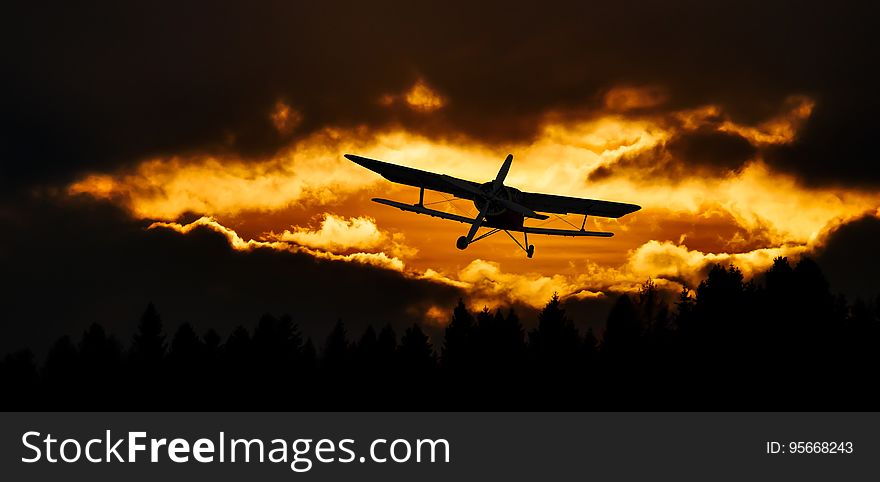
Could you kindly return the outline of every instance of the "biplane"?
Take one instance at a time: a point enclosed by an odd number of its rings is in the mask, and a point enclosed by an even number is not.
[[[372,201],[406,211],[459,222],[471,225],[467,233],[456,240],[456,247],[461,250],[478,241],[503,231],[525,252],[528,258],[533,258],[535,247],[527,241],[529,234],[540,235],[579,237],[611,237],[614,233],[584,230],[588,216],[618,218],[639,210],[640,206],[632,204],[522,191],[503,184],[511,166],[514,155],[508,154],[494,180],[480,183],[345,153],[346,158],[382,176],[389,181],[419,188],[419,202],[412,204],[381,198],[373,198]],[[424,203],[425,189],[448,194],[460,199],[472,201],[480,214],[473,218],[429,208]],[[549,216],[541,213],[584,215],[580,229],[558,229],[524,226],[525,219],[548,220]],[[523,232],[523,244],[514,236],[510,232]],[[490,229],[477,237],[477,233],[482,226]]]

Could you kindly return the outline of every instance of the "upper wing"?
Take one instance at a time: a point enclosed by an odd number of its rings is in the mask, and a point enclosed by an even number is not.
[[[577,198],[547,194],[523,192],[522,204],[536,211],[563,214],[580,214],[612,218],[618,218],[641,209],[638,205],[599,200]]]
[[[462,199],[473,199],[473,194],[444,179],[450,177],[439,174],[398,165],[382,161],[367,158],[351,154],[344,154],[346,158],[381,175],[390,181],[416,187],[447,193]],[[478,189],[480,185],[471,181],[452,178],[460,184],[471,185],[474,189]]]
[[[479,190],[480,184],[470,181],[454,178],[439,174],[407,167],[350,154],[344,154],[346,158],[381,175],[390,181],[416,187],[447,193],[459,198],[473,200],[474,194],[459,186],[466,185]],[[641,209],[637,205],[607,201],[577,198],[546,194],[523,192],[522,204],[535,211],[563,214],[582,214],[602,217],[617,218]]]

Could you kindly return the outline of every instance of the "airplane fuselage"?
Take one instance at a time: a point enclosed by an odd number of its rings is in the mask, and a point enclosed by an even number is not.
[[[486,212],[484,225],[488,227],[502,229],[519,229],[523,227],[525,217],[522,215],[484,197],[478,197],[473,201],[477,211],[481,211],[488,201],[490,205]],[[522,192],[518,189],[507,186],[503,186],[499,194],[504,198],[513,202],[520,203],[522,198]],[[481,184],[480,190],[487,193],[492,191],[493,185],[491,181]]]

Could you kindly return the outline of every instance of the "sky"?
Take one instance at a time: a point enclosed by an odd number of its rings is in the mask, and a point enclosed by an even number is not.
[[[818,258],[836,292],[867,298],[880,292],[874,246],[880,223],[880,170],[875,169],[878,95],[874,52],[876,5],[842,2],[810,9],[797,2],[543,2],[536,4],[445,2],[186,2],[155,2],[138,6],[113,2],[53,6],[21,1],[3,18],[3,57],[11,73],[1,80],[4,115],[0,123],[0,257],[6,268],[0,349],[40,341],[46,332],[76,331],[96,320],[129,333],[148,300],[155,301],[168,320],[224,329],[257,319],[262,312],[290,312],[319,337],[340,317],[353,324],[421,322],[441,330],[459,296],[475,309],[514,306],[529,313],[557,293],[584,324],[600,323],[613,297],[636,290],[648,278],[672,292],[694,288],[712,263],[737,264],[747,277],[758,276],[777,256]],[[515,156],[506,184],[525,190],[634,203],[643,209],[618,220],[588,218],[587,228],[615,232],[613,239],[532,236],[536,256],[529,260],[507,236],[496,235],[459,252],[453,244],[466,225],[410,214],[368,201],[374,196],[416,202],[419,190],[393,184],[342,157],[347,152],[481,182],[492,179],[508,152]],[[425,201],[453,213],[476,214],[472,203],[429,192]],[[548,220],[547,227],[580,226],[581,217]]]

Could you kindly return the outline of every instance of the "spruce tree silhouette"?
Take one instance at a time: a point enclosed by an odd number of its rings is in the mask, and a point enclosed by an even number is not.
[[[584,337],[582,343],[582,369],[585,375],[591,375],[596,369],[596,365],[598,361],[599,353],[599,341],[595,335],[592,327],[589,327]]]
[[[578,358],[580,341],[578,332],[571,319],[567,317],[559,299],[558,294],[554,293],[551,299],[539,314],[537,327],[529,333],[530,348],[536,364],[536,368],[548,377],[565,376],[575,367]]]
[[[222,339],[215,329],[211,328],[204,333],[202,339],[204,348],[202,354],[201,367],[201,371],[198,375],[202,380],[201,384],[206,398],[216,398],[224,396],[221,386],[221,381],[227,376],[220,371],[222,363],[221,357],[222,355],[221,345]]]
[[[874,387],[873,381],[880,366],[880,357],[877,350],[877,344],[880,337],[880,310],[878,301],[869,303],[858,297],[850,308],[848,317],[841,331],[842,335],[836,344],[834,352],[834,361],[831,365],[838,366],[844,365],[850,368],[845,371],[839,370],[831,380],[837,380],[841,385],[834,395],[861,400],[868,401],[870,406],[876,407],[880,402],[880,395]]]
[[[473,393],[480,396],[485,408],[499,407],[507,399],[520,396],[521,386],[517,381],[524,374],[527,354],[523,328],[516,314],[511,308],[505,316],[499,308],[493,313],[485,308],[476,316],[477,322],[474,330],[473,347],[475,354],[470,370],[478,375],[478,385],[473,389]],[[468,402],[473,406],[474,402],[472,398],[465,398],[462,408],[466,408]]]
[[[679,335],[691,333],[695,328],[696,319],[695,312],[695,299],[691,295],[687,287],[683,287],[679,294],[678,298],[675,304],[675,314],[673,318],[675,327]]]
[[[206,347],[189,323],[183,323],[178,328],[172,340],[168,356],[168,376],[171,389],[183,399],[177,403],[187,408],[193,408],[199,405],[192,402],[194,398],[208,388],[205,383],[205,378],[203,373]]]
[[[260,395],[257,391],[258,383],[262,381],[257,374],[261,368],[257,366],[252,340],[249,333],[243,326],[239,325],[234,329],[221,349],[221,370],[225,375],[224,399],[229,401],[230,407],[241,407]]]
[[[604,389],[600,396],[613,405],[625,404],[638,393],[640,385],[648,378],[639,369],[642,365],[641,355],[642,341],[642,323],[638,316],[637,309],[629,295],[623,294],[618,297],[609,314],[600,350],[600,358],[602,366],[602,376],[600,380]]]
[[[342,320],[338,319],[326,340],[323,356],[323,366],[330,376],[338,376],[342,375],[347,367],[351,353],[347,335],[347,331]]]
[[[730,335],[740,332],[742,322],[746,319],[746,313],[751,312],[750,300],[747,295],[750,291],[743,282],[742,272],[734,266],[724,267],[717,263],[710,270],[707,277],[697,288],[695,309],[699,322],[694,324],[698,341],[690,348],[695,359],[704,361],[696,366],[698,378],[706,390],[713,397],[736,396],[738,384],[735,378],[741,379],[744,374],[738,365],[742,357],[741,337]]]
[[[350,368],[352,355],[352,351],[343,321],[339,318],[325,341],[320,377],[321,389],[327,398],[329,404],[336,407],[346,407],[348,402],[353,378]]]
[[[453,377],[461,377],[466,375],[472,367],[474,355],[473,342],[474,320],[473,316],[460,298],[453,311],[452,317],[445,329],[444,341],[441,352],[441,360],[444,367]]]
[[[744,361],[750,361],[747,371],[760,373],[759,364],[768,364],[772,366],[784,366],[793,360],[802,358],[802,345],[807,341],[805,330],[809,322],[806,306],[811,302],[800,298],[803,294],[798,277],[786,257],[776,257],[771,268],[764,273],[764,291],[759,293],[754,325],[747,328],[760,332],[761,336],[755,338],[753,347],[758,356],[754,358],[743,357]],[[779,376],[756,376],[756,385],[775,400],[787,400],[800,391],[803,383],[802,376],[794,370]],[[830,324],[826,327],[831,328],[830,320],[824,320]]]
[[[377,340],[377,370],[384,375],[383,380],[391,380],[395,379],[399,376],[397,363],[398,353],[398,345],[397,336],[393,328],[390,324],[386,324],[379,333]]]
[[[333,408],[324,403],[324,400],[318,393],[320,389],[319,385],[318,355],[314,343],[310,337],[305,340],[300,351],[300,357],[295,375],[295,379],[292,383],[296,386],[297,393],[288,404],[283,407],[286,410],[296,409],[309,410],[325,410]]]
[[[497,322],[498,330],[497,335],[499,339],[498,344],[499,357],[501,360],[500,364],[508,369],[506,371],[508,377],[515,377],[520,376],[525,366],[527,354],[527,346],[525,342],[525,330],[518,316],[513,308],[510,308],[505,316]],[[500,317],[500,310],[495,313]]]
[[[138,363],[142,363],[146,366],[159,366],[166,352],[165,337],[161,319],[153,303],[150,302],[142,316],[135,335],[134,335],[131,349],[132,355]]]
[[[635,299],[635,304],[640,321],[641,339],[638,343],[638,353],[628,362],[637,364],[633,381],[640,383],[639,391],[646,396],[670,390],[674,385],[677,390],[681,382],[675,375],[678,370],[675,357],[677,345],[673,329],[674,323],[670,310],[670,292],[663,292],[650,277],[640,288]],[[670,397],[666,397],[662,403],[670,403]]]
[[[429,398],[430,388],[434,382],[436,361],[432,346],[427,336],[418,325],[414,323],[404,332],[399,348],[402,378],[399,384],[399,393],[404,395],[410,400],[400,400],[399,402],[413,401],[425,407],[433,407],[437,400]]]
[[[0,397],[0,401],[4,409],[27,410],[43,406],[37,390],[39,381],[37,369],[33,353],[28,349],[24,349],[6,355],[0,364],[0,380],[5,391],[5,395]]]
[[[401,357],[405,367],[413,369],[417,373],[429,373],[434,369],[436,360],[432,347],[428,337],[417,323],[413,323],[410,327],[406,329],[405,333],[401,340],[400,349]]]
[[[796,290],[794,284],[794,272],[790,265],[787,257],[775,257],[771,266],[764,274],[766,293],[781,302],[788,302],[792,301]]]
[[[474,334],[475,365],[471,369],[480,371],[483,381],[497,382],[497,384],[507,384],[512,374],[517,372],[523,368],[522,364],[526,354],[525,350],[524,331],[515,312],[511,309],[506,317],[499,308],[493,314],[485,307],[477,316],[477,322]]]
[[[582,388],[576,381],[576,373],[580,356],[581,341],[572,320],[567,317],[557,294],[554,293],[551,299],[538,315],[538,325],[529,334],[529,342],[531,365],[530,376],[534,386],[529,394],[533,403],[545,403],[545,399],[565,399],[575,396]]]
[[[764,280],[765,288],[759,301],[758,316],[759,329],[763,334],[757,344],[762,358],[775,364],[782,363],[792,355],[792,335],[798,328],[798,318],[792,314],[798,304],[797,293],[794,271],[786,257],[776,257],[770,269],[764,273]]]
[[[182,323],[178,328],[172,341],[168,357],[174,370],[183,372],[198,370],[198,365],[203,356],[205,348],[204,344],[196,333],[191,324],[187,323]]]
[[[826,351],[824,347],[829,330],[836,330],[842,327],[844,321],[835,319],[835,300],[830,291],[827,280],[818,265],[810,257],[802,257],[794,268],[795,285],[800,302],[794,304],[794,316],[801,326],[799,330],[800,335],[796,342],[797,351],[795,355],[803,359],[810,357],[822,363],[812,375],[831,376],[834,374],[827,371],[832,365],[832,361],[825,356]],[[802,384],[809,383],[809,377],[805,376],[801,381]]]
[[[497,356],[496,337],[498,334],[498,323],[493,313],[485,306],[476,316],[476,322],[471,334],[471,348],[473,353],[470,370],[478,373],[481,383],[493,380],[493,374],[494,363]]]
[[[166,342],[161,319],[153,303],[150,302],[144,312],[132,341],[130,352],[131,376],[129,380],[132,399],[137,406],[147,408],[156,408],[167,391],[167,387],[163,387],[164,361],[166,350]]]
[[[307,373],[314,372],[317,366],[317,352],[311,338],[309,336],[303,345],[302,352],[302,364],[301,369]]]
[[[224,354],[227,359],[233,362],[242,362],[252,358],[252,349],[250,335],[243,326],[239,325],[232,331],[223,347]],[[244,363],[236,363],[240,365],[244,365]]]
[[[270,409],[525,409],[828,410],[871,410],[880,403],[872,381],[880,365],[876,347],[880,334],[880,297],[848,304],[845,298],[833,295],[821,270],[811,259],[802,257],[794,267],[784,258],[777,258],[768,270],[747,283],[738,268],[713,265],[692,296],[685,287],[674,302],[650,279],[633,295],[621,295],[610,310],[601,343],[589,329],[582,340],[556,294],[541,311],[526,344],[523,327],[514,311],[484,310],[473,316],[461,299],[453,311],[441,345],[441,371],[430,339],[417,323],[407,329],[399,344],[390,323],[377,334],[371,326],[350,346],[344,324],[339,320],[326,340],[325,348],[318,357],[311,339],[304,341],[291,317],[262,316],[252,334],[239,325],[224,342],[210,329],[201,340],[189,324],[180,324],[167,347],[160,317],[153,303],[147,305],[125,358],[121,345],[98,324],[90,325],[76,345],[64,335],[51,346],[39,369],[30,349],[8,354],[0,362],[0,384],[8,395],[0,398],[4,409],[62,409],[115,410],[184,408],[265,410]]]
[[[279,319],[267,313],[260,318],[254,331],[252,343],[255,364],[252,368],[252,375],[258,393],[262,394],[276,407],[280,408],[286,406],[294,396],[295,378],[300,360],[302,344],[302,337],[297,326],[289,315],[282,315]]]
[[[206,359],[213,360],[219,356],[221,338],[217,331],[210,327],[205,333],[202,338],[205,345],[205,349]]]
[[[639,343],[642,333],[642,322],[629,295],[623,294],[618,297],[609,313],[602,344],[602,357],[612,363],[620,363],[629,364],[640,348]]]
[[[356,365],[366,367],[366,372],[372,372],[377,358],[378,340],[377,335],[372,325],[368,325],[360,339],[356,345],[355,352],[355,361]]]
[[[639,353],[642,330],[642,322],[629,295],[623,294],[618,297],[607,318],[606,328],[601,349],[603,360],[607,361],[613,369],[626,371],[633,369],[639,363],[636,359]]]
[[[265,313],[260,319],[254,331],[253,341],[256,352],[261,357],[265,363],[273,365],[265,367],[272,371],[291,369],[292,364],[296,362],[303,343],[302,336],[297,325],[293,321],[291,316],[286,314],[278,318]]]
[[[378,391],[377,381],[381,376],[378,370],[378,339],[375,331],[371,325],[368,325],[357,344],[353,347],[352,364],[351,369],[353,377],[352,382],[352,388],[355,394],[361,394],[368,393],[371,387],[375,387]]]
[[[379,353],[384,354],[384,358],[389,362],[393,363],[394,354],[397,350],[397,337],[393,328],[390,324],[386,324],[380,332],[377,341]]]
[[[649,278],[640,288],[636,303],[638,314],[641,321],[641,328],[645,337],[643,358],[654,359],[663,355],[663,351],[667,349],[671,336],[672,322],[669,310],[669,305],[664,296],[653,280]]]
[[[115,337],[107,335],[103,327],[96,323],[92,323],[84,332],[79,343],[80,373],[79,381],[81,388],[82,408],[91,410],[104,409],[112,409],[124,392],[120,394],[120,385],[129,374],[123,371],[125,367],[122,363],[122,346]]]
[[[70,336],[64,335],[55,342],[48,352],[43,368],[43,374],[42,378],[44,386],[43,395],[48,407],[57,407],[60,401],[78,401],[80,395],[78,389],[80,371],[79,360],[79,355],[76,348],[71,340]]]

